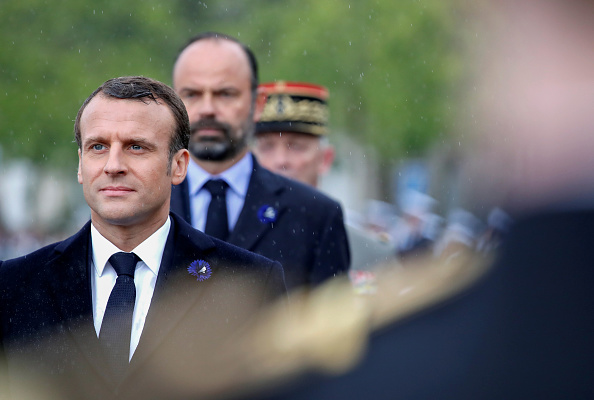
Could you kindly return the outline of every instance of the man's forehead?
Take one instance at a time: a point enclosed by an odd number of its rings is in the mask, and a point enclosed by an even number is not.
[[[85,128],[91,125],[101,125],[103,121],[115,122],[123,124],[134,122],[151,126],[169,126],[173,127],[175,124],[175,119],[171,110],[162,100],[142,99],[122,99],[106,95],[102,93],[98,93],[93,99],[91,99],[83,111],[81,117],[81,134],[84,134]]]
[[[249,60],[244,50],[239,44],[232,41],[220,38],[209,38],[200,40],[193,43],[183,50],[176,63],[176,68],[181,65],[185,66],[188,62],[192,65],[203,65],[208,66],[221,64],[221,60],[220,56],[225,56],[225,60],[232,62],[236,65],[244,65],[249,68]],[[213,57],[214,52],[218,57]],[[196,57],[202,58],[196,61]]]
[[[88,118],[89,115],[99,113],[108,113],[114,108],[119,109],[125,107],[132,111],[134,114],[147,113],[172,113],[163,100],[147,98],[121,98],[110,96],[100,91],[95,97],[91,99],[83,111],[81,116],[81,120]]]

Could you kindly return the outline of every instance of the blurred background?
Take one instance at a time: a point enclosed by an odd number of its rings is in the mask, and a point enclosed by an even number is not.
[[[332,171],[323,179],[321,189],[342,203],[348,215],[393,243],[401,231],[404,211],[421,213],[434,239],[453,218],[478,233],[488,217],[489,207],[472,205],[464,198],[464,179],[460,174],[462,149],[470,143],[468,124],[459,123],[461,115],[471,112],[463,100],[471,70],[466,50],[480,38],[480,30],[469,23],[474,9],[460,0],[359,0],[351,3],[339,0],[261,0],[239,1],[147,0],[142,1],[2,0],[0,8],[0,259],[10,258],[74,233],[90,216],[76,178],[77,148],[73,140],[73,121],[83,100],[106,79],[126,75],[147,75],[171,85],[171,69],[178,50],[190,36],[206,30],[220,31],[236,37],[251,47],[259,60],[261,82],[280,80],[304,81],[324,85],[330,90],[330,141],[338,153]]]

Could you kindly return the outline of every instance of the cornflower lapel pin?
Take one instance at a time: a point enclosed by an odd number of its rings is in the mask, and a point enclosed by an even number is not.
[[[198,281],[203,281],[209,278],[212,274],[212,270],[208,262],[201,260],[194,260],[187,269],[190,275],[196,276]]]
[[[274,223],[277,219],[278,211],[273,207],[269,205],[263,205],[258,211],[258,216],[259,220],[263,223]]]

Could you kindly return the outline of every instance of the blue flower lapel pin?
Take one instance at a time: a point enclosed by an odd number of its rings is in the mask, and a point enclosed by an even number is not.
[[[263,205],[258,211],[258,216],[259,220],[263,223],[272,223],[276,221],[277,220],[278,212],[275,208],[269,205]]]
[[[258,219],[264,224],[268,224],[276,221],[276,220],[278,216],[278,210],[275,208],[266,204],[264,204],[258,211]]]
[[[203,281],[211,277],[212,271],[209,263],[203,260],[194,260],[187,269],[189,274],[197,277],[197,281]]]

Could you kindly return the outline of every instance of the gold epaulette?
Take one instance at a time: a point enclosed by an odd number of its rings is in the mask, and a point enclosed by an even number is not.
[[[469,287],[484,274],[491,261],[480,255],[465,251],[448,260],[425,259],[407,266],[387,265],[376,272],[376,289],[372,295],[357,295],[348,279],[335,279],[313,291],[292,295],[288,310],[284,306],[271,310],[259,319],[244,337],[245,341],[241,352],[250,359],[245,364],[250,366],[251,384],[259,387],[283,383],[305,371],[316,371],[328,374],[340,374],[352,368],[364,354],[370,334],[378,329],[401,320],[449,298]]]
[[[400,320],[408,316],[448,299],[472,285],[486,272],[491,264],[491,257],[464,249],[448,259],[427,258],[403,267],[391,268],[387,266],[378,272],[376,295],[368,298],[371,322],[373,329],[377,329]]]
[[[255,396],[291,381],[308,372],[318,372],[326,374],[341,374],[354,367],[365,353],[371,333],[387,325],[392,324],[450,298],[475,283],[486,270],[490,261],[474,254],[460,252],[446,261],[429,258],[405,265],[389,264],[374,271],[376,290],[360,295],[346,276],[336,278],[313,290],[291,293],[289,302],[283,301],[260,313],[244,328],[230,332],[214,332],[207,338],[195,338],[201,345],[193,368],[176,368],[176,364],[160,365],[155,377],[166,389],[191,397],[210,398]],[[249,294],[255,289],[238,280],[235,291]],[[200,323],[209,324],[208,318],[204,318]],[[178,343],[183,348],[188,343]]]

